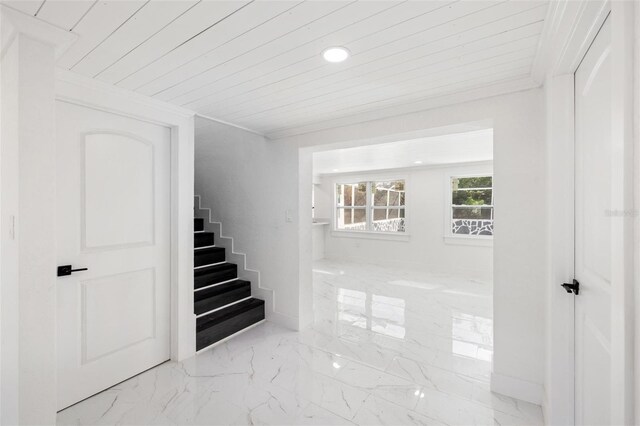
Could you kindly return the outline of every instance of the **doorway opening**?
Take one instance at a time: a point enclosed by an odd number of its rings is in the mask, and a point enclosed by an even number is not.
[[[377,143],[365,141],[343,147],[332,146],[312,153],[312,181],[311,198],[313,221],[311,233],[312,263],[312,331],[327,341],[326,349],[338,358],[334,366],[337,371],[346,368],[383,375],[388,381],[399,380],[412,394],[396,398],[390,393],[380,396],[384,401],[442,421],[457,421],[423,401],[440,400],[457,408],[470,404],[491,404],[495,397],[490,391],[493,351],[493,243],[494,221],[501,213],[494,212],[493,129],[483,129]],[[539,406],[525,403],[525,407],[520,422],[535,423],[542,420]],[[516,401],[504,397],[507,407],[516,408]]]

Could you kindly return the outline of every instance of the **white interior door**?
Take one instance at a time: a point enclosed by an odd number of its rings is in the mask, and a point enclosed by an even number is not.
[[[58,409],[62,409],[122,381],[170,358],[170,129],[123,116],[57,101],[57,224],[58,264],[89,269],[58,278],[57,297]]]
[[[575,420],[577,425],[611,425],[612,364],[612,239],[617,237],[612,234],[612,194],[624,186],[624,182],[613,181],[613,167],[612,140],[611,21],[608,17],[575,74],[575,153],[576,157],[575,202],[575,275],[580,284],[580,293],[575,299]]]

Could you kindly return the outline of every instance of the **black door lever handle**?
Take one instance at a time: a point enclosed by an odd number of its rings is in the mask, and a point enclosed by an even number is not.
[[[59,277],[64,276],[68,276],[72,274],[74,272],[84,271],[88,270],[88,268],[84,268],[72,269],[72,265],[64,265],[62,266],[58,266],[57,269],[57,276]]]
[[[572,283],[564,283],[561,285],[567,292],[568,293],[573,293],[576,295],[580,294],[579,293],[580,283],[575,279],[574,278]]]

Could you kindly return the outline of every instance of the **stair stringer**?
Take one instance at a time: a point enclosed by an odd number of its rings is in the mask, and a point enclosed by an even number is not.
[[[251,288],[252,296],[261,299],[265,301],[265,314],[267,321],[274,315],[275,307],[275,294],[274,290],[262,286],[261,283],[260,271],[247,267],[247,254],[235,250],[233,237],[225,236],[222,229],[222,223],[213,219],[211,209],[202,206],[201,196],[195,194],[194,207],[196,216],[204,218],[204,223],[205,231],[212,232],[215,234],[214,241],[216,246],[224,247],[226,251],[227,262],[233,263],[238,266],[238,277],[251,282]]]

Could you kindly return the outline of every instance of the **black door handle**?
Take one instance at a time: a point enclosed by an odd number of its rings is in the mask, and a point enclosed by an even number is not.
[[[573,279],[572,283],[564,283],[561,285],[567,292],[568,293],[573,293],[576,295],[580,294],[579,293],[580,283],[575,279]]]
[[[84,268],[72,269],[72,265],[64,265],[62,266],[58,266],[57,269],[57,276],[59,277],[64,276],[68,276],[72,274],[74,272],[84,271],[88,270],[88,268]]]

